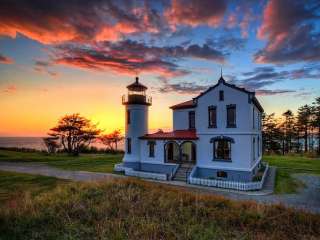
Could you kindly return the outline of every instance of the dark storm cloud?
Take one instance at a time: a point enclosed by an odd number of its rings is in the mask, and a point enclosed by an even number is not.
[[[145,72],[153,72],[161,76],[172,77],[180,76],[188,74],[189,71],[180,68],[177,63],[177,58],[196,58],[210,60],[218,62],[223,62],[224,58],[223,54],[205,44],[202,46],[193,44],[185,47],[180,46],[164,47],[149,46],[141,42],[127,40],[114,43],[110,42],[105,42],[92,46],[86,47],[78,45],[72,44],[61,45],[56,47],[54,63],[63,64],[82,68],[98,70],[111,70],[115,72],[127,74],[135,74]]]

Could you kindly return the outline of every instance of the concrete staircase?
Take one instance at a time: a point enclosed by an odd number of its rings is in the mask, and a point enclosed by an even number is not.
[[[181,181],[186,182],[188,177],[190,174],[194,165],[195,164],[187,163],[184,163],[180,164],[180,165],[173,178],[174,181]]]

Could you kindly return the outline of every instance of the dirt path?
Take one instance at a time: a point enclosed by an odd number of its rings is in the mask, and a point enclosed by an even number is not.
[[[259,192],[247,193],[229,190],[225,189],[221,189],[191,185],[181,182],[170,181],[168,182],[152,181],[155,182],[159,182],[163,184],[167,184],[186,189],[193,192],[197,192],[201,194],[214,194],[221,195],[234,200],[252,200],[260,203],[271,204],[276,204],[280,203],[286,206],[301,209],[315,213],[320,213],[320,176],[305,174],[295,174],[294,177],[297,178],[304,183],[306,187],[300,190],[295,194],[278,194],[280,195],[272,194],[259,194]],[[108,173],[100,173],[81,171],[76,171],[62,170],[42,164],[30,163],[14,163],[0,162],[0,170],[41,175],[48,176],[52,176],[57,178],[74,180],[77,181],[93,181],[111,178],[122,178],[126,176]],[[273,184],[271,181],[267,182],[267,184]]]

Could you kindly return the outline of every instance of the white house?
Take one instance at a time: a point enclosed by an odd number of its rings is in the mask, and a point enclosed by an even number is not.
[[[148,134],[148,110],[152,103],[151,98],[146,96],[147,87],[141,84],[137,77],[135,82],[128,86],[128,94],[123,97],[122,102],[126,108],[125,141],[125,153],[122,164],[116,166],[116,170],[127,170],[126,174],[130,175],[171,180],[186,180],[190,177],[211,180],[220,180],[245,183],[251,182],[260,167],[262,147],[261,130],[261,114],[263,110],[254,93],[226,82],[221,75],[217,83],[191,100],[170,107],[173,112],[173,132],[167,132],[159,131],[155,133]]]

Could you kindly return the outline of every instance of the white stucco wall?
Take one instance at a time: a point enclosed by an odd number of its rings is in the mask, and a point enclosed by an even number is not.
[[[249,97],[247,93],[238,90],[225,85],[221,83],[213,89],[197,99],[197,108],[189,109],[173,110],[173,122],[174,130],[181,129],[188,129],[188,112],[193,109],[196,113],[196,129],[199,140],[196,141],[197,147],[197,165],[200,167],[249,171],[261,160],[262,144],[261,128],[259,130],[259,116],[260,112],[254,104],[249,102]],[[231,146],[231,154],[232,162],[213,161],[213,143],[210,143],[210,139],[216,136],[221,136],[221,135],[233,138],[235,142]],[[236,128],[227,128],[227,105],[236,104]],[[217,113],[217,128],[208,128],[208,106],[215,106]],[[253,152],[253,135],[256,139],[255,142],[256,146],[255,153],[256,154],[255,159],[252,154]],[[219,101],[219,91],[224,90],[224,101]],[[258,156],[257,138],[258,134],[260,137],[260,156]],[[253,121],[255,121],[254,128],[253,125]],[[253,116],[253,108],[254,112],[254,119]]]
[[[155,153],[154,157],[149,157],[149,149],[148,140],[141,140],[140,148],[141,150],[141,162],[152,163],[164,163],[164,141],[162,140],[153,140],[151,141],[155,141]]]
[[[191,109],[181,109],[173,110],[173,130],[181,130],[188,129],[189,127],[189,111],[193,111],[196,109],[192,108],[189,108]]]
[[[139,137],[143,136],[144,135],[148,132],[148,106],[144,105],[133,104],[129,105],[126,105],[126,111],[130,110],[131,119],[130,120],[130,124],[127,124],[127,119],[125,119],[125,150],[124,161],[129,161],[131,162],[140,161],[140,141]],[[131,138],[131,154],[127,154],[127,138]]]

